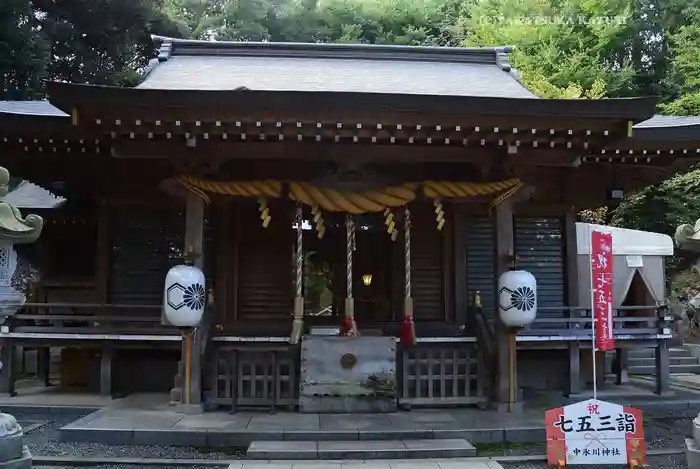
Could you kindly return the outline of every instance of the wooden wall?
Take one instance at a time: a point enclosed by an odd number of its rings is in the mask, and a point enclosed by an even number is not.
[[[184,246],[184,205],[181,199],[165,192],[158,186],[161,179],[177,171],[169,164],[157,161],[143,162],[143,171],[134,171],[137,161],[111,161],[109,168],[94,168],[98,175],[83,184],[84,170],[74,174],[64,168],[60,174],[70,186],[79,188],[76,194],[68,194],[71,201],[91,200],[94,208],[84,214],[96,238],[94,249],[86,243],[80,247],[94,259],[94,273],[81,281],[81,290],[62,285],[54,288],[53,301],[140,302],[159,302],[162,279],[170,266],[181,261],[177,254]],[[213,288],[220,330],[235,330],[243,323],[259,323],[265,328],[273,323],[282,331],[287,330],[291,321],[294,234],[291,228],[294,206],[287,200],[271,204],[272,223],[266,230],[261,227],[255,200],[215,198],[207,210],[205,268],[209,283]],[[445,202],[446,228],[438,232],[431,200],[413,203],[412,282],[416,321],[424,323],[454,323],[463,320],[465,301],[459,298],[469,297],[479,289],[485,307],[494,304],[487,287],[495,283],[494,231],[491,217],[484,203],[458,202],[460,210],[453,209],[453,203]],[[537,189],[536,196],[516,206],[516,216],[525,219],[560,220],[584,200],[604,200],[605,188],[594,180],[590,169],[542,168],[535,172],[521,174],[524,180]],[[380,319],[399,322],[403,314],[403,243],[401,231],[398,240],[391,244],[390,314]],[[322,243],[336,244],[343,250],[343,237],[336,243],[330,229]],[[67,206],[55,212],[57,217],[67,216],[71,208]],[[43,237],[49,242],[53,236],[49,226]],[[342,310],[342,292],[334,306]],[[461,232],[454,227],[460,223],[467,226]],[[304,238],[310,240],[316,235],[309,231]],[[582,189],[588,182],[589,193],[585,195]],[[456,216],[467,218],[458,224]],[[606,175],[605,185],[611,181]],[[59,281],[69,282],[65,276]]]
[[[235,329],[240,323],[289,322],[293,302],[295,233],[292,227],[294,205],[280,201],[270,204],[272,220],[267,228],[262,227],[255,202],[244,200],[219,200],[220,208],[215,212],[229,219],[216,234],[217,258],[227,267],[218,269],[216,281],[225,286],[217,288],[217,305],[219,309],[219,321],[225,329]],[[449,227],[438,232],[432,205],[428,202],[412,207],[412,291],[415,302],[415,321],[443,321],[454,318],[453,282],[452,231]],[[357,319],[367,323],[378,323],[401,320],[403,316],[404,272],[403,229],[393,244],[388,234],[381,232],[370,238],[359,234],[355,259],[354,283]],[[333,277],[334,309],[337,313],[336,318],[306,318],[309,323],[339,323],[345,292],[345,231],[342,218],[329,215],[326,221],[330,226],[323,239],[318,240],[316,230],[304,231],[305,251],[316,251],[322,243],[324,251],[331,251]],[[385,282],[379,287],[390,305],[390,311],[379,313],[378,307],[368,316],[362,315],[364,298],[361,277],[366,272],[373,273],[373,283]],[[373,263],[373,258],[383,258]]]

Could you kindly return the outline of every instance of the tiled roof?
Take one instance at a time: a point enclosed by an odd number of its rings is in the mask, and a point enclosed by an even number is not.
[[[153,63],[145,79],[138,88],[174,90],[235,90],[240,88],[262,91],[335,92],[422,95],[518,98],[538,98],[522,85],[507,60],[508,48],[456,48],[333,44],[215,42],[155,38],[162,43],[158,61]]]
[[[672,127],[689,126],[700,125],[700,116],[674,116],[656,115],[651,118],[635,125],[635,128],[653,128]]]
[[[700,140],[700,117],[696,116],[670,116],[656,115],[645,121],[639,123],[634,126],[634,137],[646,140]]]
[[[67,117],[68,115],[52,105],[48,101],[42,100],[37,100],[33,101],[0,101],[0,113],[33,116],[63,117]]]

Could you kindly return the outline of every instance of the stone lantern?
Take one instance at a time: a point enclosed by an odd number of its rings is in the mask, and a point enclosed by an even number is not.
[[[18,261],[17,253],[14,248],[14,244],[31,243],[37,240],[44,224],[42,218],[36,215],[29,215],[24,219],[17,207],[3,199],[7,197],[9,190],[9,172],[4,168],[0,167],[0,324],[4,322],[7,317],[15,314],[25,301],[25,296],[15,275],[17,271]]]
[[[6,319],[16,313],[26,301],[18,267],[18,257],[14,247],[16,244],[31,243],[37,240],[43,227],[43,218],[33,214],[23,217],[17,206],[41,208],[54,208],[66,201],[33,184],[23,181],[10,192],[10,174],[5,168],[0,167],[0,324],[4,323]],[[33,467],[30,452],[23,444],[23,435],[21,427],[12,415],[0,413],[0,467],[11,467],[20,469]],[[6,326],[2,326],[2,334],[9,332]],[[0,373],[3,366],[0,362]]]
[[[676,230],[674,238],[676,245],[680,250],[696,254],[700,254],[700,219],[698,219],[694,225],[686,224],[679,226]],[[686,461],[689,469],[700,469],[700,414],[692,421],[693,431],[693,437],[685,440],[686,452]],[[694,266],[697,270],[700,264],[696,261]]]

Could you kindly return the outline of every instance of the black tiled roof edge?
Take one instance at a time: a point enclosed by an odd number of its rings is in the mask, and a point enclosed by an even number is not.
[[[519,73],[510,63],[508,54],[513,50],[513,46],[484,47],[450,47],[362,44],[310,43],[269,42],[212,41],[182,39],[153,35],[154,42],[160,43],[157,58],[150,61],[148,66],[142,75],[142,83],[159,63],[168,61],[173,55],[198,56],[251,56],[300,58],[316,58],[374,60],[384,61],[391,60],[482,64],[497,66],[524,86]]]
[[[158,51],[157,57],[150,60],[147,66],[144,71],[140,74],[140,78],[139,83],[142,83],[153,71],[157,67],[159,63],[167,61],[170,57],[172,52],[172,40],[168,39],[162,41]]]
[[[696,116],[668,116],[656,115],[645,121],[639,123],[634,126],[634,137],[644,140],[700,140],[700,117]]]
[[[61,110],[52,105],[48,100],[16,100],[14,101],[0,101],[0,114],[8,116],[29,116],[65,118],[70,116]]]
[[[152,36],[153,40],[160,44],[158,60],[162,62],[167,61],[170,57],[179,55],[194,56],[254,56],[271,57],[353,59],[360,60],[393,60],[489,64],[498,66],[505,71],[510,71],[512,67],[508,60],[508,53],[514,50],[512,46],[491,47],[487,48],[419,46],[360,44],[311,43],[261,42],[212,41],[180,39],[157,36]]]

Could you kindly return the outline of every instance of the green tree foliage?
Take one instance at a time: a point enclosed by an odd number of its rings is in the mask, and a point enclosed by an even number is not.
[[[50,60],[47,68],[49,78],[71,82],[103,84],[127,84],[134,81],[135,73],[141,69],[153,55],[154,46],[150,37],[151,33],[179,34],[157,3],[149,0],[74,0],[70,1],[32,0],[33,10],[39,24],[41,33],[50,43]]]
[[[680,100],[664,111],[695,109],[692,85],[697,82],[697,41],[699,0],[323,0],[61,0],[5,0],[0,8],[0,19],[8,25],[0,33],[9,36],[0,43],[16,53],[17,65],[7,65],[13,57],[3,54],[6,68],[25,75],[36,84],[4,86],[5,90],[21,88],[36,89],[42,77],[79,82],[131,84],[153,52],[150,33],[206,39],[372,43],[424,45],[516,45],[512,59],[527,86],[543,97],[566,97],[571,98],[662,94],[670,100]]]
[[[0,0],[0,99],[34,99],[43,97],[43,80],[53,80],[100,84],[132,84],[155,51],[150,37],[152,33],[176,36],[187,34],[188,30],[172,20],[158,0]]]
[[[668,103],[664,103],[659,106],[661,113],[666,115],[687,116],[700,116],[700,91],[683,94],[678,98]]]
[[[361,43],[427,45],[459,45],[453,34],[454,25],[462,12],[462,3],[456,0],[388,0],[379,2],[366,0],[329,0],[322,2],[308,0],[167,0],[165,8],[180,24],[187,26],[193,38],[209,39],[263,41]]]
[[[669,44],[674,34],[689,20],[682,13],[692,11],[695,0],[660,2],[648,0],[472,0],[469,14],[460,18],[459,26],[466,36],[465,44],[484,45],[507,44],[517,46],[511,58],[515,66],[521,70],[525,84],[544,97],[574,97],[585,96],[587,90],[600,87],[595,80],[602,81],[606,95],[612,97],[643,95],[672,95],[664,78],[670,73]]]
[[[700,13],[696,10],[691,10],[687,14],[689,23],[678,28],[671,37],[669,50],[674,59],[671,65],[667,79],[668,87],[673,89],[675,99],[660,106],[662,113],[670,115],[700,115]]]
[[[27,0],[1,0],[0,5],[0,99],[13,100],[34,98],[41,95],[42,80],[45,76],[48,56],[47,44],[44,38],[37,34],[38,26],[34,19],[30,5]]]
[[[700,216],[700,169],[695,169],[685,173],[678,174],[658,184],[652,185],[629,196],[616,208],[610,220],[611,225],[662,233],[672,236],[679,225],[688,223],[693,224]],[[681,254],[672,265],[674,270],[687,268],[698,257],[694,255],[685,257]]]

